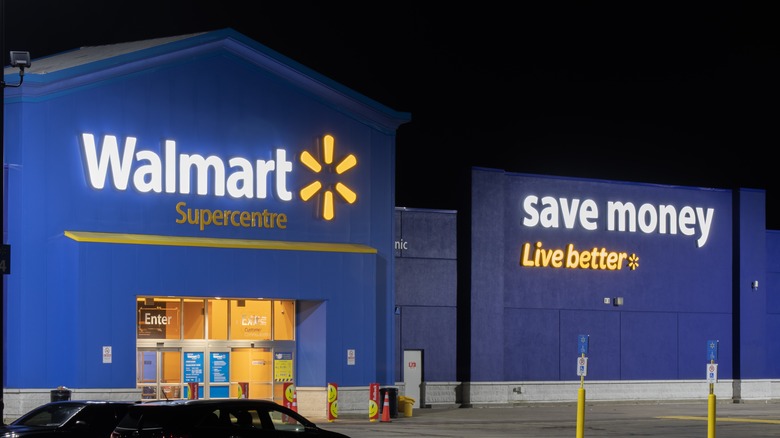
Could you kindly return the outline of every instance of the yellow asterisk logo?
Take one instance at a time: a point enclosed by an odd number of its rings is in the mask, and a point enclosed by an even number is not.
[[[351,189],[341,182],[338,182],[331,187],[324,189],[322,199],[322,208],[321,212],[324,219],[329,221],[333,219],[335,215],[334,197],[333,193],[334,189],[347,203],[352,204],[356,201],[357,197],[356,193]],[[326,134],[323,138],[321,151],[324,164],[328,166],[338,175],[340,175],[357,165],[357,159],[352,153],[345,157],[337,164],[333,167],[335,147],[335,141],[333,136]],[[307,151],[302,151],[300,158],[301,163],[314,172],[318,174],[323,170],[323,165],[311,154]],[[307,185],[300,190],[300,196],[303,201],[307,201],[323,189],[323,183],[318,180]]]
[[[632,270],[634,270],[638,268],[639,264],[639,257],[635,254],[631,254],[628,259],[628,267]]]

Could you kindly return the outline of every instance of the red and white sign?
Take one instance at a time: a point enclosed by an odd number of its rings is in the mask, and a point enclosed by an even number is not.
[[[710,383],[717,383],[717,369],[718,365],[714,363],[709,363],[711,364],[707,364],[707,382]]]
[[[578,358],[577,363],[577,376],[586,376],[587,374],[587,357],[583,356]]]

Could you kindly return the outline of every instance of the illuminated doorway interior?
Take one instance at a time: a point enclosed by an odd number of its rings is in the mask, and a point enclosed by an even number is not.
[[[197,383],[197,398],[235,398],[240,396],[283,401],[283,383],[294,381],[295,347],[295,300],[255,299],[191,298],[138,296],[137,301],[137,386],[142,392],[143,400],[191,398],[190,385]]]

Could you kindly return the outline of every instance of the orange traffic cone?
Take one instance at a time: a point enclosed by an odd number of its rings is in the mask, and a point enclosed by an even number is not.
[[[390,408],[389,397],[388,393],[385,393],[383,405],[382,409],[382,413],[381,422],[390,422]]]

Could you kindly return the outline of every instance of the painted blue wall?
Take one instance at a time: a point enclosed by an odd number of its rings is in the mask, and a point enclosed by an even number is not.
[[[471,341],[470,372],[472,381],[565,380],[576,379],[577,335],[590,335],[588,379],[702,379],[707,340],[720,340],[719,377],[730,378],[733,372],[732,309],[732,192],[725,190],[690,188],[514,174],[488,169],[472,170],[471,219]],[[680,226],[663,234],[658,227],[644,231],[616,231],[607,229],[608,202],[629,202],[657,212],[660,206],[673,206],[678,215],[685,208],[713,210],[709,235],[702,240],[695,215],[690,227],[694,235],[686,236]],[[538,241],[545,250],[573,248],[577,251],[604,250],[638,256],[638,267],[632,271],[624,261],[617,270],[523,265],[523,245],[530,245],[530,261]],[[591,199],[596,211],[581,217],[579,209],[565,221],[564,209]],[[558,218],[557,222],[529,224],[522,222],[535,217]],[[611,305],[611,298],[622,297],[625,303],[619,307]],[[759,224],[743,224],[749,231],[762,230]],[[523,203],[535,196],[540,200],[533,204]],[[543,197],[551,197],[555,202],[542,202]],[[761,195],[750,202],[762,203]],[[761,214],[752,205],[748,211]]]
[[[759,290],[766,302],[766,333],[769,343],[769,348],[767,348],[767,373],[771,376],[776,376],[780,375],[780,336],[777,335],[780,333],[780,231],[776,230],[770,230],[766,232],[766,281],[763,283],[759,283]]]
[[[396,225],[395,302],[398,309],[395,316],[397,358],[403,358],[403,350],[423,350],[422,378],[426,381],[455,381],[457,368],[457,305],[457,215],[455,211],[427,210],[397,208],[395,215]],[[395,369],[396,381],[404,381],[403,371],[405,365],[398,360]]]
[[[767,288],[761,286],[766,286],[767,237],[765,221],[765,195],[763,191],[743,189],[735,192],[736,215],[739,219],[737,230],[738,234],[735,260],[739,261],[734,276],[736,283],[733,287],[735,312],[734,326],[739,328],[734,338],[739,342],[739,357],[735,357],[735,376],[744,379],[758,379],[778,376],[770,372],[769,356],[780,347],[780,343],[775,335],[766,329],[769,318],[767,302]],[[760,287],[754,289],[751,285],[755,280]]]

